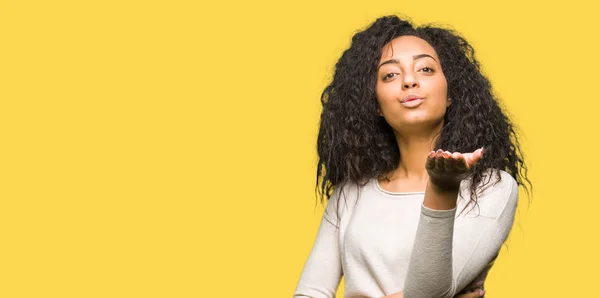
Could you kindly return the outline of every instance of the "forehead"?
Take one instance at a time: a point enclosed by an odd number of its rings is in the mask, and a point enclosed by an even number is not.
[[[426,41],[418,37],[414,36],[401,36],[396,38],[395,38],[384,46],[382,50],[382,55],[380,61],[382,61],[393,58],[400,58],[404,56],[413,57],[411,56],[422,54],[428,54],[434,57],[438,61],[440,61],[433,47]]]

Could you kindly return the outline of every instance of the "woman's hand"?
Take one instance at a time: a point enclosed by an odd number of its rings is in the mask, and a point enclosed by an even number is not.
[[[485,291],[482,289],[476,289],[471,292],[469,292],[462,294],[458,294],[453,298],[475,298],[484,297]]]
[[[436,151],[431,151],[426,162],[426,169],[429,175],[430,181],[435,188],[440,191],[458,191],[461,182],[471,171],[473,167],[483,156],[483,147],[471,153],[461,153],[457,152],[451,153],[440,149]]]
[[[463,298],[480,297],[484,297],[485,291],[483,288],[484,284],[483,280],[475,282],[474,282],[469,285],[462,291],[453,297],[456,298]]]
[[[483,282],[480,282],[475,285],[459,293],[452,298],[475,298],[484,297],[485,291],[484,289],[483,291]],[[393,294],[392,294],[382,297],[383,298],[404,298],[404,297],[402,292],[398,292]]]

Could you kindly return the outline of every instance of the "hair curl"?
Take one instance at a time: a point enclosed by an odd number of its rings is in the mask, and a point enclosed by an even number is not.
[[[317,142],[318,159],[316,190],[322,204],[329,199],[335,187],[342,186],[347,182],[364,184],[371,178],[386,178],[399,164],[400,154],[392,128],[379,114],[375,90],[378,65],[384,45],[399,36],[412,35],[427,41],[437,53],[448,84],[448,96],[453,102],[444,116],[444,124],[434,149],[441,149],[453,152],[471,152],[482,147],[486,148],[484,156],[476,165],[471,174],[471,202],[477,203],[477,185],[484,186],[489,180],[481,184],[484,171],[489,168],[505,170],[528,192],[525,182],[531,187],[531,183],[527,177],[527,169],[513,124],[500,106],[489,81],[482,72],[472,46],[459,34],[452,29],[442,28],[429,25],[414,27],[410,22],[394,16],[386,16],[378,19],[367,28],[353,36],[350,47],[344,52],[336,64],[332,81],[321,94],[322,111]]]

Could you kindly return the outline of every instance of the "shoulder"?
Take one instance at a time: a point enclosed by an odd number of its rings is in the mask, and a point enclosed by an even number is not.
[[[476,189],[476,196],[477,204],[471,209],[472,201],[467,210],[475,209],[475,212],[481,215],[493,218],[497,218],[504,212],[514,213],[518,203],[518,183],[508,172],[498,169],[487,169],[484,174]],[[472,193],[471,188],[472,181],[462,181],[459,201],[459,205],[465,206],[470,202]]]
[[[361,184],[354,182],[345,181],[335,186],[331,195],[327,203],[324,215],[331,221],[336,222],[338,217],[342,216],[346,213],[350,212],[357,202],[361,191],[366,185]]]
[[[498,169],[488,169],[483,172],[481,181],[478,182],[477,188],[477,194],[488,196],[492,194],[510,196],[514,194],[518,191],[518,183],[508,172]],[[463,195],[471,195],[471,186],[473,182],[469,179],[462,181],[460,190]]]

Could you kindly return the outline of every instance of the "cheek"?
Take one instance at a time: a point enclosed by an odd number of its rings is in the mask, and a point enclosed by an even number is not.
[[[447,82],[445,78],[445,77],[441,79],[438,85],[439,90],[438,92],[445,98],[443,99],[447,99],[447,93],[448,89]]]
[[[445,79],[442,79],[437,80],[428,82],[427,86],[424,86],[427,91],[428,89],[428,98],[430,102],[431,106],[430,107],[436,110],[442,109],[446,109],[448,101],[447,86]]]
[[[393,90],[386,85],[385,87],[377,86],[376,89],[376,94],[378,103],[382,110],[386,109],[395,102],[397,101],[397,99],[395,95]]]
[[[390,102],[390,95],[388,91],[384,88],[378,87],[375,90],[375,95],[377,98],[377,102],[382,111],[386,109]]]
[[[427,82],[427,87],[425,88],[431,91],[430,95],[433,95],[433,97],[446,99],[447,97],[447,82],[444,77],[439,77],[434,80]]]
[[[381,114],[387,119],[388,118],[395,118],[402,114],[402,108],[396,99],[391,100],[388,96],[388,98],[378,100]]]

